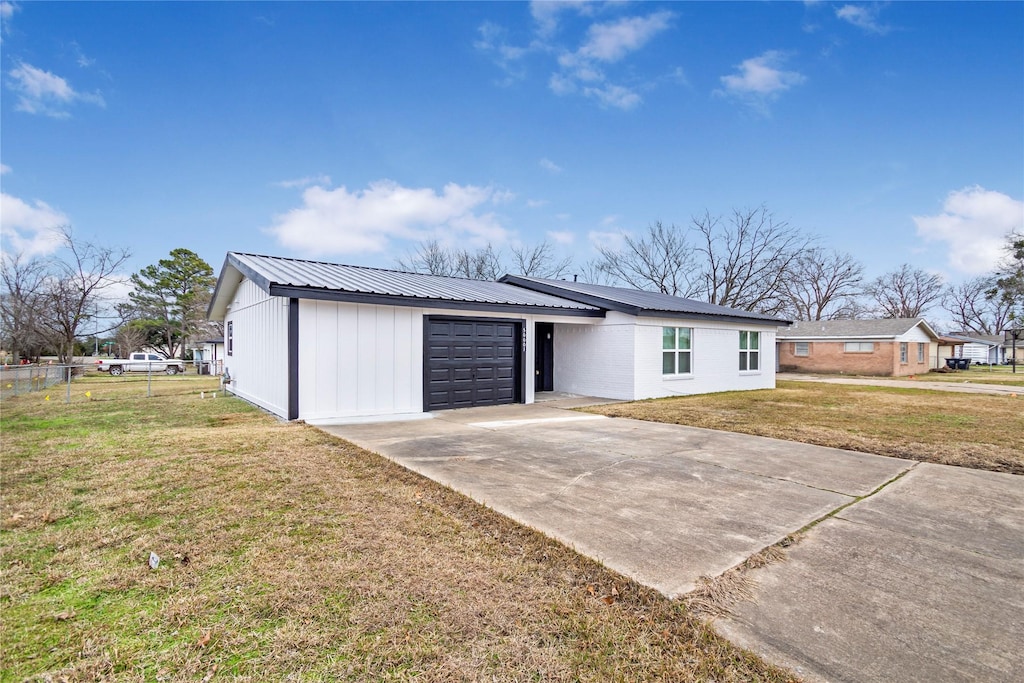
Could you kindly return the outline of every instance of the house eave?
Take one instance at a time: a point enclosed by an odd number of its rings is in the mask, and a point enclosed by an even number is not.
[[[539,305],[467,301],[459,300],[388,295],[334,290],[287,285],[270,284],[268,293],[274,296],[340,302],[427,308],[523,314],[550,314],[577,317],[604,317],[606,313],[602,310],[574,309]]]

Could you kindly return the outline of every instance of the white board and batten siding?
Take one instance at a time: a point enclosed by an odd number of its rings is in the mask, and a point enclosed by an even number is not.
[[[775,388],[775,327],[755,324],[719,323],[711,321],[649,318],[610,312],[604,320],[590,326],[557,325],[555,329],[555,390],[571,393],[627,400],[738,390]],[[662,371],[662,327],[689,327],[693,329],[691,358],[692,374],[685,376],[663,376]],[[755,371],[739,371],[739,334],[741,330],[760,332],[759,369]]]
[[[522,322],[527,334],[527,343],[522,358],[523,367],[528,368],[523,389],[525,402],[532,403],[534,399],[532,376],[534,357],[534,321],[558,322],[568,320],[580,322],[580,327],[589,327],[590,320],[552,315],[529,315],[494,313],[449,309],[362,304],[303,299],[299,304],[299,418],[313,422],[324,422],[341,419],[414,416],[423,413],[424,321],[426,316],[489,318]]]
[[[269,295],[248,279],[244,279],[239,285],[225,317],[225,329],[232,324],[232,354],[224,356],[224,367],[232,380],[225,386],[229,391],[281,417],[287,417],[288,397],[288,299]]]
[[[299,300],[299,412],[302,419],[315,421],[347,417],[422,413],[423,309],[416,308],[310,300]]]

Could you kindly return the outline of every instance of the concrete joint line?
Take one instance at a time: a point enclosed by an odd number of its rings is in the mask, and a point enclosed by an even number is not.
[[[852,500],[841,505],[809,523],[796,532],[795,536],[805,533],[827,519],[834,517],[839,516],[842,511],[862,501],[874,496],[890,485],[904,477],[918,465],[918,462],[913,462],[910,466],[903,470],[887,481],[883,483],[872,491],[862,496],[856,497]],[[850,521],[843,518],[839,517],[845,521]]]
[[[870,493],[859,499],[846,492],[818,487],[788,478],[774,476],[746,469],[724,465],[716,462],[704,460],[697,456],[693,456],[694,460],[703,464],[720,468],[721,469],[733,471],[778,481],[795,484],[808,488],[831,493],[854,499],[849,503],[843,505],[845,506],[874,494],[878,489]]]

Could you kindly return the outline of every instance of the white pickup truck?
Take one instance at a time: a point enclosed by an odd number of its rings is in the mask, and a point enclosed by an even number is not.
[[[183,361],[176,359],[166,359],[154,353],[135,352],[130,354],[128,359],[114,359],[97,361],[97,369],[103,372],[108,372],[113,376],[119,376],[126,372],[161,372],[171,375],[185,372],[185,367]]]

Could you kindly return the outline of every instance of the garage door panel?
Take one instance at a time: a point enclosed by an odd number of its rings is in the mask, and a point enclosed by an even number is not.
[[[432,319],[428,326],[427,352],[425,361],[427,382],[425,410],[433,410],[480,405],[492,405],[515,402],[519,396],[517,324],[512,322],[477,321],[448,319]]]

